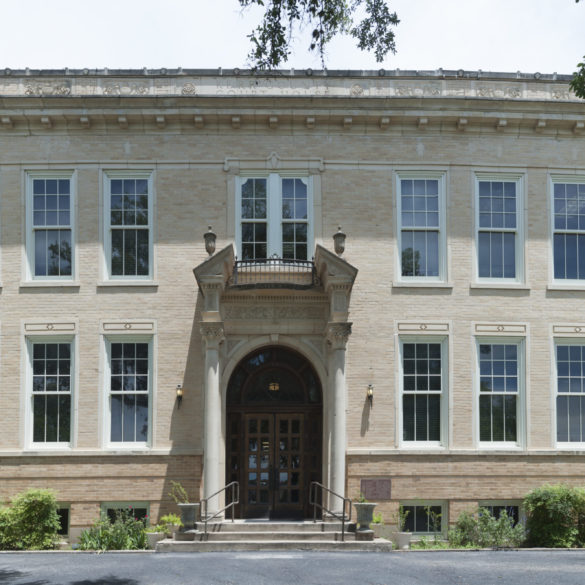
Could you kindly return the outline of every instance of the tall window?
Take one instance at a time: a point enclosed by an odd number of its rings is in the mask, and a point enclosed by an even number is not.
[[[444,211],[443,176],[432,176],[409,177],[400,175],[398,179],[398,205],[401,277],[407,280],[441,280],[445,278],[446,267],[443,219]]]
[[[151,374],[151,345],[148,341],[138,342],[111,340],[109,344],[109,389],[110,425],[110,443],[147,443],[149,439]]]
[[[478,342],[479,379],[479,441],[485,443],[508,443],[517,444],[519,439],[519,426],[520,398],[523,385],[522,374],[522,350],[523,346],[521,342],[505,341],[496,343]]]
[[[105,202],[106,224],[106,258],[110,278],[147,279],[152,277],[152,181],[150,173],[138,173],[131,175],[126,175],[110,172],[106,176]]]
[[[71,173],[49,173],[45,174],[29,173],[28,178],[27,219],[27,250],[30,279],[71,279],[73,272],[73,198]]]
[[[240,178],[238,190],[238,241],[241,258],[245,260],[265,259],[272,256],[288,259],[308,260],[312,240],[312,202],[311,183],[309,177],[285,177],[274,173],[264,177]]]
[[[478,278],[483,279],[500,279],[517,280],[522,277],[523,251],[520,232],[522,212],[521,199],[521,179],[517,177],[508,179],[500,177],[491,178],[487,176],[478,175],[476,183],[477,201],[477,217],[476,222],[477,230]]]
[[[37,444],[69,444],[71,440],[72,384],[72,342],[30,342],[29,348],[32,365],[32,443]]]
[[[557,443],[585,443],[585,345],[558,343],[556,347],[556,366],[557,386],[556,409],[557,431]]]
[[[585,178],[579,181],[558,181],[553,178],[553,222],[554,278],[561,280],[585,280]]]
[[[403,341],[402,346],[402,438],[403,442],[422,442],[439,444],[442,439],[442,415],[444,396],[444,391],[446,387],[446,375],[443,363],[444,359],[443,342],[409,342]]]

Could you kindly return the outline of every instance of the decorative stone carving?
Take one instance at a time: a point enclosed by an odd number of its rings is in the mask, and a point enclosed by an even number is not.
[[[351,331],[352,323],[348,322],[341,323],[329,323],[327,327],[326,334],[327,341],[333,349],[345,349]]]
[[[189,82],[184,84],[181,91],[182,95],[188,95],[186,96],[192,95],[196,95],[197,91],[195,84]]]
[[[200,330],[201,334],[207,345],[218,345],[225,339],[225,335],[223,323],[217,322],[212,323],[205,323],[201,325]]]
[[[358,84],[353,84],[350,90],[350,94],[355,97],[363,96],[364,92],[364,88]]]

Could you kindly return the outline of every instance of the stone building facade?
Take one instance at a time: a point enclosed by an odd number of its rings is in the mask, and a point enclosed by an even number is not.
[[[239,481],[241,517],[304,517],[311,513],[308,490],[314,480],[342,495],[375,499],[388,523],[400,503],[408,507],[413,531],[430,532],[429,508],[441,516],[442,530],[463,510],[480,505],[516,507],[528,490],[544,483],[585,481],[585,117],[583,103],[569,93],[567,76],[446,71],[424,72],[280,72],[267,75],[235,70],[80,71],[0,71],[0,414],[0,498],[6,500],[27,487],[50,487],[56,492],[72,538],[106,509],[131,505],[155,517],[172,509],[170,481],[180,481],[195,501],[209,496],[231,481]],[[215,249],[205,250],[203,235],[216,233]],[[332,236],[341,231],[347,239],[336,251]],[[220,497],[210,499],[211,512],[224,504]]]

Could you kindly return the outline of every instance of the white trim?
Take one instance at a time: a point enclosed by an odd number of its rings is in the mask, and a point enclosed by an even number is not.
[[[28,169],[24,171],[25,197],[24,215],[25,219],[25,242],[24,249],[25,261],[23,265],[22,282],[24,286],[69,286],[78,284],[77,279],[78,269],[77,223],[78,219],[77,186],[77,173],[75,169],[49,170],[34,170]],[[34,204],[33,183],[34,179],[64,179],[69,180],[70,192],[70,206],[69,211],[70,217],[69,228],[63,226],[63,229],[71,229],[71,275],[57,276],[49,275],[43,276],[35,275],[35,246],[33,212]]]
[[[548,196],[549,224],[549,283],[547,287],[548,290],[581,290],[585,289],[585,279],[555,279],[554,251],[554,236],[556,231],[555,224],[554,191],[555,184],[585,184],[585,174],[581,170],[579,174],[569,175],[562,173],[549,173],[547,182],[548,188]],[[585,230],[581,229],[567,230],[560,230],[560,233],[574,232],[585,235]]]
[[[433,170],[426,171],[425,170],[394,170],[394,182],[396,195],[395,200],[395,227],[396,231],[395,262],[395,278],[392,286],[417,286],[424,283],[431,287],[434,283],[441,283],[445,285],[452,286],[448,281],[447,223],[446,219],[447,211],[447,171],[443,170],[439,171]],[[401,244],[402,240],[401,191],[401,180],[438,180],[438,204],[439,224],[438,228],[427,229],[419,228],[419,231],[438,231],[438,276],[402,276]],[[404,226],[404,230],[417,230],[411,226]]]
[[[474,177],[473,207],[474,211],[474,236],[472,245],[474,258],[473,267],[473,282],[470,288],[524,288],[526,280],[525,228],[526,216],[524,173],[504,173],[476,171]],[[479,217],[480,213],[479,204],[479,181],[516,183],[516,228],[480,228]],[[498,232],[515,233],[515,278],[479,277],[479,247],[478,240],[480,231],[493,233]]]
[[[265,222],[267,227],[267,258],[275,254],[278,258],[283,258],[282,226],[283,222],[282,213],[282,179],[300,179],[307,187],[307,219],[290,220],[290,223],[305,223],[307,227],[307,256],[306,260],[310,260],[313,254],[315,237],[314,218],[315,214],[314,205],[315,199],[314,195],[315,183],[313,176],[305,171],[267,172],[256,172],[246,171],[239,174],[235,179],[235,238],[236,254],[241,260],[242,256],[242,222],[250,221],[241,217],[241,189],[245,181],[249,179],[266,179],[266,189],[267,205]]]
[[[130,284],[143,285],[153,284],[156,279],[155,274],[156,263],[154,258],[155,250],[155,205],[156,200],[154,187],[155,183],[155,170],[135,168],[126,170],[117,170],[109,169],[100,171],[102,175],[101,186],[101,201],[100,210],[102,241],[102,279],[98,286],[109,284],[113,286]],[[149,251],[149,266],[148,275],[112,275],[111,266],[111,235],[110,212],[111,196],[109,182],[113,179],[146,179],[148,183],[148,225],[139,229],[148,229]]]
[[[102,350],[101,385],[102,391],[101,410],[102,414],[101,439],[103,449],[109,451],[133,451],[150,450],[154,443],[154,433],[153,426],[155,419],[156,389],[156,375],[155,360],[156,350],[155,343],[156,337],[153,333],[147,334],[141,334],[131,331],[127,333],[117,331],[113,333],[101,333],[102,341]],[[111,441],[111,406],[110,397],[111,347],[111,343],[148,343],[148,349],[148,411],[148,428],[146,441],[127,442],[121,441]]]
[[[526,428],[527,424],[526,407],[526,379],[528,370],[526,366],[526,340],[525,336],[512,335],[506,332],[496,333],[487,334],[475,333],[474,338],[475,343],[473,379],[473,390],[474,434],[473,439],[476,449],[489,451],[516,450],[526,450]],[[480,344],[517,345],[517,372],[518,382],[516,412],[516,441],[480,441],[480,414],[479,410],[480,390],[480,379],[479,348]]]
[[[62,332],[52,333],[35,332],[24,335],[24,350],[23,354],[24,374],[24,402],[23,406],[24,414],[24,451],[58,451],[75,449],[78,423],[78,402],[79,370],[77,366],[78,344],[78,337],[75,333],[71,334]],[[68,343],[70,348],[70,440],[66,442],[33,442],[33,422],[34,416],[32,404],[33,400],[32,384],[33,380],[33,345],[38,344],[53,344]]]
[[[449,346],[450,346],[448,334],[439,335],[435,334],[410,334],[406,335],[402,334],[397,334],[398,382],[396,386],[398,394],[397,430],[397,447],[406,450],[444,450],[448,448],[450,436],[450,423],[449,419],[450,407],[450,379],[449,372],[451,364]],[[441,347],[441,374],[440,413],[441,417],[440,426],[440,441],[407,441],[403,439],[403,398],[404,394],[403,385],[404,378],[403,367],[403,343],[439,343]]]

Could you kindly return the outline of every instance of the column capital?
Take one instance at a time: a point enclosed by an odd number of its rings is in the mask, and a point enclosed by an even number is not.
[[[223,322],[211,322],[201,324],[200,331],[208,349],[218,348],[225,338],[225,334]]]
[[[334,349],[345,349],[351,331],[352,323],[350,322],[331,322],[327,324],[326,333],[327,343]]]

